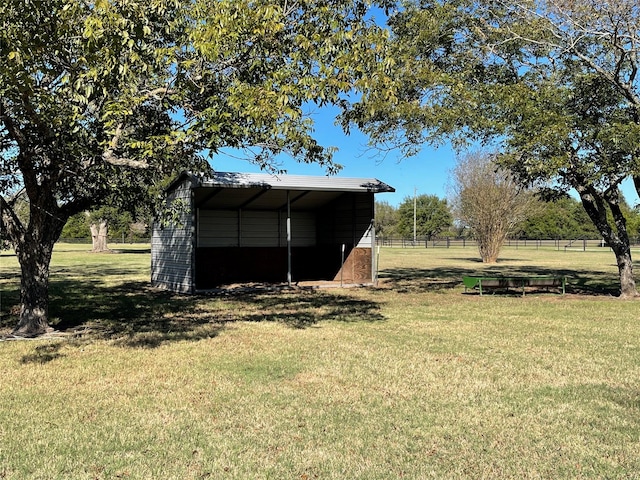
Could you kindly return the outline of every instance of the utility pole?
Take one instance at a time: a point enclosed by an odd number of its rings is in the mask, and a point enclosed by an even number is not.
[[[413,208],[414,206],[413,213],[413,237],[414,247],[417,241],[417,189],[418,188],[414,187],[414,203]]]

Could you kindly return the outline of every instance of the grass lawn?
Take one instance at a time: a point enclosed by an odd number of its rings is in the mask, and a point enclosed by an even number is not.
[[[185,297],[157,291],[148,287],[150,256],[146,245],[124,247],[121,253],[98,255],[86,253],[87,246],[57,245],[52,266],[51,316],[56,327],[71,334],[59,340],[0,341],[0,479],[251,479],[640,478],[640,303],[615,299],[616,266],[610,251],[574,252],[528,249],[506,249],[495,267],[478,263],[474,249],[382,249],[379,288],[304,290],[253,293],[240,296]],[[567,296],[541,292],[483,295],[464,293],[461,276],[475,274],[567,274],[570,278]],[[17,262],[4,251],[0,257],[0,330],[9,331],[15,320],[12,311],[17,299]]]

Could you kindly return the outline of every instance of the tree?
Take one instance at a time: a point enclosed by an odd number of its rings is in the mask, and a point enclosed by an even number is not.
[[[533,65],[510,82],[507,100],[518,100],[513,106],[503,103],[501,110],[502,118],[510,124],[510,132],[503,164],[518,174],[523,181],[542,181],[555,183],[559,189],[575,188],[591,220],[615,254],[620,278],[621,297],[637,296],[624,203],[619,187],[622,181],[630,176],[638,179],[640,144],[640,85],[635,78],[640,62],[632,46],[639,40],[637,9],[629,2],[561,2],[556,5],[542,3],[540,13],[533,13],[523,4],[508,13],[514,21],[528,23],[528,31],[516,32],[512,26],[500,25],[504,34],[521,37],[520,53],[548,64],[545,68]],[[531,29],[533,22],[544,27],[544,35]],[[535,127],[536,135],[524,134]],[[529,112],[525,118],[521,114],[523,109]],[[544,50],[534,45],[542,43]]]
[[[149,235],[148,228],[151,220],[143,214],[140,218],[134,219],[128,211],[121,211],[111,207],[101,207],[96,210],[89,212],[84,212],[71,216],[67,222],[61,234],[61,239],[87,239],[92,238],[92,228],[99,227],[99,224],[103,222],[107,223],[107,232],[103,233],[104,243],[110,238],[125,240],[125,238],[130,240],[147,239]],[[108,248],[100,250],[94,242],[92,250],[95,252],[104,251],[110,251]]]
[[[532,192],[523,187],[509,171],[497,166],[494,155],[482,154],[473,154],[459,159],[452,173],[452,193],[455,214],[459,221],[468,226],[477,242],[480,255],[483,263],[495,263],[506,238],[530,213],[535,200]]]
[[[599,238],[599,233],[588,217],[580,201],[566,194],[548,200],[540,199],[537,207],[529,214],[522,224],[518,226],[520,237],[532,239],[562,239]]]
[[[391,236],[396,232],[398,220],[397,209],[387,202],[385,201],[376,201],[375,206],[375,227],[376,235],[382,237],[387,237]]]
[[[90,237],[90,232],[88,223],[87,212],[81,212],[70,217],[66,223],[61,233],[61,239],[86,239]]]
[[[127,212],[121,212],[116,208],[108,206],[103,206],[98,209],[88,213],[88,220],[92,241],[92,252],[97,253],[110,251],[107,244],[109,235],[114,229],[120,232],[132,223],[131,215]]]
[[[414,200],[415,202],[415,224],[416,228],[415,233],[418,237],[431,239],[447,229],[451,226],[453,219],[447,201],[439,198],[435,195],[423,195],[415,197],[406,197],[402,203],[398,206],[398,233],[405,238],[414,238]]]
[[[360,64],[370,64],[386,34],[368,18],[368,2],[347,0],[281,2],[238,0],[158,0],[151,2],[53,0],[49,2],[0,0],[0,210],[2,229],[15,248],[21,269],[20,314],[15,334],[36,335],[48,330],[49,267],[53,246],[70,216],[105,205],[118,208],[148,205],[178,171],[208,172],[210,166],[197,152],[213,152],[223,147],[252,149],[253,159],[266,169],[273,169],[272,158],[285,152],[302,161],[322,163],[331,173],[339,167],[332,162],[332,149],[320,147],[313,137],[313,123],[304,108],[308,105],[335,104],[357,84],[366,84]],[[26,222],[15,212],[17,201],[25,194],[29,201],[29,216]]]
[[[636,290],[625,215],[621,206],[620,184],[626,178],[632,178],[640,190],[640,59],[637,48],[640,43],[640,11],[635,0],[517,0],[512,2],[455,0],[427,2],[407,1],[389,20],[394,39],[388,53],[394,60],[395,68],[385,72],[373,65],[368,67],[376,79],[343,117],[343,125],[355,124],[364,129],[376,144],[396,146],[411,155],[426,142],[437,143],[449,137],[458,145],[471,141],[494,142],[503,155],[498,159],[504,167],[512,170],[523,184],[542,184],[560,191],[576,190],[591,221],[614,251],[618,267],[622,296],[636,296]]]

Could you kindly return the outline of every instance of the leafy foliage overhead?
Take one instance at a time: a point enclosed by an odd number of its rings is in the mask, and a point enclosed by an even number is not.
[[[476,140],[499,142],[514,158],[504,160],[526,180],[553,180],[568,188],[583,183],[602,189],[618,186],[622,179],[640,173],[638,154],[640,150],[640,81],[637,74],[640,63],[636,48],[640,41],[640,12],[635,1],[572,1],[520,0],[512,2],[455,0],[430,2],[408,1],[391,18],[392,42],[389,46],[394,65],[388,72],[373,67],[370,72],[375,80],[342,117],[346,127],[354,123],[368,133],[375,144],[403,149],[406,154],[414,154],[426,142],[438,143],[449,137],[460,145]]]
[[[188,160],[204,149],[214,152],[222,147],[252,148],[255,160],[268,169],[272,157],[285,151],[304,161],[319,162],[333,172],[338,167],[331,162],[332,150],[318,145],[313,138],[313,122],[303,109],[309,102],[321,105],[335,102],[357,82],[364,82],[359,64],[375,54],[375,44],[385,39],[383,31],[365,18],[368,5],[364,2],[282,2],[221,0],[215,2],[156,0],[149,2],[95,0],[91,3],[60,0],[48,2],[1,0],[2,20],[0,32],[0,126],[0,191],[6,193],[24,187],[31,191],[39,186],[44,171],[59,203],[78,204],[97,203],[117,190],[125,205],[135,202],[131,192],[144,191],[160,177],[188,167],[201,171],[207,164]]]

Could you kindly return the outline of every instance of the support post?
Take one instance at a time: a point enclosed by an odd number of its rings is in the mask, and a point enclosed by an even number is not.
[[[292,269],[291,246],[291,241],[292,237],[291,232],[291,213],[290,196],[290,192],[291,191],[287,190],[287,222],[286,226],[287,230],[287,259],[288,263],[287,274],[287,283],[290,288],[292,284]]]
[[[374,218],[372,218],[370,223],[371,239],[371,276],[373,285],[377,286],[378,269],[379,249],[377,242],[376,232],[375,225],[375,205],[374,207]],[[376,255],[376,247],[378,251]]]
[[[343,287],[343,280],[345,253],[345,245],[344,242],[341,246],[341,259],[340,278],[340,286]]]

